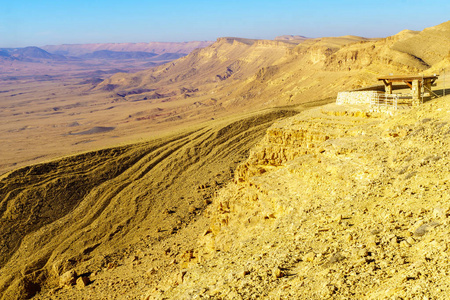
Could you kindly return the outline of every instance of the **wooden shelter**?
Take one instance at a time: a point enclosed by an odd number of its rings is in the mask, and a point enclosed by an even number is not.
[[[437,75],[430,75],[426,76],[422,75],[406,75],[394,76],[390,75],[388,76],[378,77],[378,81],[383,81],[385,88],[386,94],[392,94],[393,87],[393,83],[403,83],[410,87],[412,91],[412,102],[414,106],[420,103],[422,87],[431,94],[435,94],[431,90],[431,86],[434,84],[438,77]]]

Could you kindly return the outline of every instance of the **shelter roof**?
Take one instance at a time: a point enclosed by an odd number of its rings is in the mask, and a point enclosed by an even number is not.
[[[387,76],[381,76],[376,79],[380,80],[384,80],[392,82],[399,81],[401,82],[404,81],[420,80],[425,79],[436,79],[439,77],[436,75],[429,75],[425,76],[419,75],[389,75]]]

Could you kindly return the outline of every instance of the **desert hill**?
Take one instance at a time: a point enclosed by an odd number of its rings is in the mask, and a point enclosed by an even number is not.
[[[42,59],[63,60],[65,59],[65,57],[61,55],[52,54],[40,48],[36,47],[24,47],[26,48],[22,48],[12,51],[11,56],[21,59],[31,58]]]
[[[448,167],[449,119],[450,97],[434,100],[418,108],[391,116],[364,111],[360,108],[330,105],[312,109],[275,123],[261,136],[268,123],[282,115],[274,111],[212,126],[178,136],[142,144],[90,153],[19,170],[2,179],[2,188],[10,202],[6,211],[10,225],[14,220],[16,234],[38,227],[29,234],[3,268],[8,271],[2,286],[10,286],[4,297],[20,292],[30,296],[42,289],[35,299],[83,298],[99,299],[122,294],[150,299],[188,299],[200,293],[216,299],[264,297],[297,298],[306,296],[313,299],[335,297],[376,299],[394,296],[411,297],[438,296],[449,292],[447,247],[449,242]],[[75,268],[74,279],[87,278],[93,282],[85,288],[79,279],[76,287],[58,288],[61,274]],[[234,183],[229,183],[232,168],[246,155],[250,145],[258,138],[260,142],[234,171]],[[64,215],[58,222],[51,222],[49,208]],[[24,267],[20,263],[31,248],[37,251]],[[19,222],[24,210],[35,213],[25,222]],[[71,199],[63,202],[32,201],[33,199]]]
[[[89,53],[80,56],[80,58],[85,59],[96,59],[119,60],[144,60],[148,62],[152,62],[154,61],[159,62],[163,62],[165,63],[182,57],[188,55],[183,53],[169,53],[157,54],[152,52],[132,51],[134,52],[119,51],[103,50],[100,50]]]
[[[1,51],[2,53],[0,56],[16,60],[26,61],[41,60],[41,59],[48,60],[64,60],[67,58],[62,55],[52,54],[38,47],[31,46],[27,47],[15,49],[4,49]]]
[[[430,66],[439,62],[450,55],[449,45],[450,37],[450,21],[436,26],[424,29],[421,33],[420,31],[409,38],[401,40],[395,43],[392,48],[395,50],[408,53],[417,57],[424,61],[424,62]],[[428,47],[431,43],[434,47]]]
[[[103,81],[41,84],[1,82],[0,99],[1,166],[4,174],[0,178],[0,294],[3,299],[102,299],[107,298],[188,299],[201,295],[214,299],[265,298],[330,298],[437,297],[450,293],[448,283],[448,166],[449,98],[437,98],[420,107],[390,115],[371,112],[359,107],[317,106],[334,101],[336,92],[375,83],[378,74],[427,73],[448,65],[448,47],[436,48],[444,52],[434,61],[413,38],[433,48],[437,42],[450,46],[446,29],[450,26],[448,22],[420,32],[404,31],[392,37],[377,39],[349,36],[287,41],[272,41],[237,38],[221,38],[211,45],[164,65],[131,74],[119,73]],[[436,89],[442,93],[443,86],[441,78]],[[12,161],[24,167],[15,168]]]
[[[369,39],[361,37],[349,36],[327,38],[309,39],[293,43],[282,40],[272,41],[231,38],[221,38],[209,47],[197,50],[186,57],[171,64],[129,75],[117,74],[99,85],[99,89],[107,87],[121,90],[141,88],[152,89],[157,93],[170,95],[170,101],[184,97],[179,88],[198,89],[189,97],[195,97],[202,103],[214,98],[222,106],[271,106],[301,103],[305,101],[331,97],[340,91],[356,88],[376,83],[377,76],[390,73],[399,74],[419,73],[438,65],[447,59],[450,42],[448,32],[450,22],[447,22],[419,33],[409,32],[402,32],[397,35],[381,39]],[[439,55],[423,51],[419,49],[436,49]]]
[[[6,51],[4,50],[0,50],[0,56],[5,57],[10,57],[10,54]]]

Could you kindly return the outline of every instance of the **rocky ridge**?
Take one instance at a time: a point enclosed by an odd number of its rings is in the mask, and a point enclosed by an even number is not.
[[[233,183],[221,190],[207,211],[210,221],[209,229],[201,236],[190,267],[183,269],[183,277],[168,282],[148,294],[148,299],[190,299],[194,297],[201,299],[291,299],[295,298],[322,299],[326,298],[341,299],[445,299],[450,292],[449,227],[450,218],[449,187],[450,98],[446,97],[428,103],[419,108],[389,116],[367,112],[355,107],[338,107],[331,105],[314,109],[274,124],[268,131],[262,142],[252,150],[247,161],[239,166]]]
[[[167,101],[185,100],[187,96],[199,103],[206,103],[214,99],[216,108],[224,109],[256,107],[269,107],[298,104],[335,96],[338,92],[375,84],[378,76],[391,73],[396,74],[412,74],[421,73],[432,74],[448,64],[448,56],[450,21],[418,32],[403,31],[393,36],[377,39],[349,36],[294,40],[277,39],[273,41],[226,37],[220,38],[214,43],[207,47],[195,50],[187,56],[162,66],[133,74],[117,74],[97,86],[98,91],[109,87],[112,92],[120,90],[151,89],[165,97]],[[186,95],[179,92],[183,88],[197,91]],[[152,97],[145,93],[139,96]]]

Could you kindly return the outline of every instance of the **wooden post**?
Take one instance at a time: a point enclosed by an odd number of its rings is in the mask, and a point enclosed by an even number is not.
[[[424,84],[425,88],[425,92],[428,92],[430,96],[431,99],[432,95],[431,89],[432,83],[430,79],[425,79]]]
[[[385,90],[386,94],[392,94],[392,82],[385,82]]]
[[[420,103],[420,88],[419,81],[420,80],[416,79],[412,81],[412,106],[418,106]]]

